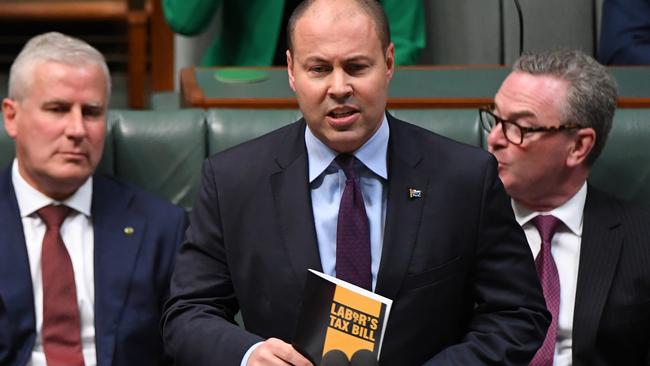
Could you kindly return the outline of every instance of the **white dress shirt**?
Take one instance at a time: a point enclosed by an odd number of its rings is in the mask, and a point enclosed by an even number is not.
[[[513,200],[512,204],[517,221],[523,228],[533,255],[535,258],[541,249],[541,238],[536,228],[531,221],[535,217],[541,214],[552,215],[558,218],[564,224],[559,226],[551,242],[551,251],[558,270],[560,285],[560,303],[554,363],[555,366],[568,366],[572,364],[572,332],[580,253],[583,224],[583,215],[587,191],[587,183],[585,182],[578,192],[564,204],[548,212],[538,212],[530,211]]]
[[[80,312],[82,351],[86,366],[96,366],[95,334],[94,325],[94,242],[93,229],[90,211],[92,196],[92,176],[72,195],[64,201],[53,200],[29,185],[19,173],[17,160],[14,160],[12,171],[12,180],[21,217],[29,261],[33,290],[36,327],[36,340],[28,366],[46,366],[46,361],[42,341],[43,305],[43,296],[41,262],[41,247],[46,228],[44,223],[35,212],[41,208],[51,204],[64,204],[73,210],[63,223],[60,230],[61,235],[71,260],[74,273],[78,308]]]

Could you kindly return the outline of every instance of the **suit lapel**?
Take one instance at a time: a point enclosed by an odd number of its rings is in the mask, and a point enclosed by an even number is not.
[[[95,308],[95,333],[98,363],[111,365],[116,341],[117,326],[120,322],[122,311],[129,292],[130,283],[145,227],[146,222],[145,218],[129,209],[131,194],[118,189],[103,177],[94,176],[92,212],[94,235]]]
[[[573,325],[573,357],[589,357],[583,352],[593,348],[601,316],[616,269],[622,245],[623,239],[620,216],[616,206],[599,192],[589,186],[584,213],[584,225],[581,246]]]
[[[308,162],[304,139],[305,124],[303,120],[290,130],[286,140],[292,142],[286,144],[275,158],[278,168],[276,172],[271,175],[271,183],[275,205],[286,251],[299,284],[304,284],[307,273],[307,268],[312,268],[321,271],[321,265],[316,238],[308,179]]]
[[[406,136],[406,132],[399,125],[404,122],[397,121],[389,115],[390,133],[388,152],[388,181],[387,210],[381,260],[375,292],[389,298],[396,298],[408,268],[420,225],[423,206],[426,199],[428,180],[426,175],[416,169],[422,157],[417,147],[413,146],[414,137]],[[422,198],[409,197],[409,189],[421,190]]]
[[[13,334],[3,334],[1,338],[9,339],[18,344],[14,344],[18,364],[26,362],[31,354],[35,336],[35,320],[34,299],[29,261],[19,209],[11,180],[11,163],[0,178],[0,203],[0,254],[0,296],[4,301],[7,313],[6,315],[14,326]],[[1,333],[8,330],[0,330]]]

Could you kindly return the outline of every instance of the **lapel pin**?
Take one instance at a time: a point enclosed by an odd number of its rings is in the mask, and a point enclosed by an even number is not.
[[[130,236],[134,234],[134,228],[130,226],[126,226],[128,227],[124,227],[123,231],[125,235]]]
[[[410,199],[419,198],[421,198],[422,194],[422,191],[417,189],[411,188],[409,188],[409,192],[408,194]]]

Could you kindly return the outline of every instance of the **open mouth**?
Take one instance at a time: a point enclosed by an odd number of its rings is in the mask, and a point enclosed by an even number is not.
[[[355,110],[351,110],[349,111],[338,111],[340,112],[334,111],[332,111],[327,115],[333,118],[344,118],[352,115],[358,112]]]

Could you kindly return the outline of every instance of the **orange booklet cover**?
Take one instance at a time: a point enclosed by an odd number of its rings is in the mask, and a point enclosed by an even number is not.
[[[341,350],[350,360],[356,351],[364,349],[373,353],[379,359],[381,347],[390,309],[392,304],[392,300],[336,278],[314,270],[310,269],[303,295],[303,300],[292,345],[315,365],[319,366],[323,355],[332,350]]]

